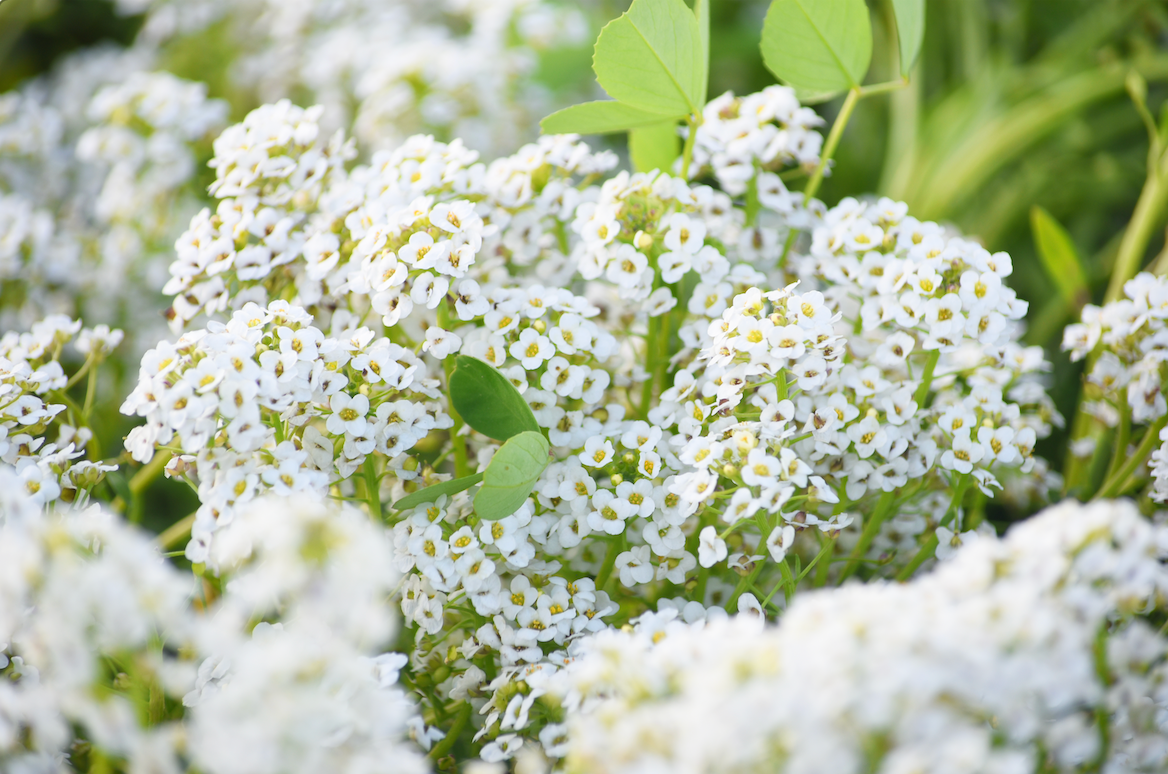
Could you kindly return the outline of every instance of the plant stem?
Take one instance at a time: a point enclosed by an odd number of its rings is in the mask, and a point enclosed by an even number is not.
[[[596,580],[596,590],[602,590],[607,583],[611,575],[614,568],[616,559],[621,550],[621,542],[615,538],[610,539],[602,566]]]
[[[935,528],[914,557],[896,576],[897,581],[907,581],[915,572],[925,560],[934,556],[939,543]],[[957,484],[949,507],[938,527],[946,526],[953,521],[962,502],[967,488],[972,480],[972,474],[963,474]]]
[[[688,133],[683,148],[681,174],[683,179],[688,180],[690,175],[690,168],[692,161],[693,150],[696,139],[697,128],[702,124],[703,119],[700,113],[696,112],[687,117]]]
[[[428,755],[433,760],[438,760],[448,754],[458,740],[470,717],[472,708],[468,702],[462,702],[451,726],[445,737],[432,747]]]
[[[139,494],[147,488],[163,471],[173,455],[168,451],[158,451],[147,465],[141,468],[129,481],[128,488],[132,500],[136,501]],[[133,505],[118,497],[110,504],[115,510],[124,511],[128,505]]]
[[[370,515],[379,522],[383,519],[383,514],[380,496],[380,480],[376,467],[376,461],[374,455],[368,455],[363,466],[366,501],[370,509]]]
[[[934,376],[935,369],[939,361],[940,353],[940,349],[930,352],[925,367],[921,382],[914,394],[913,399],[917,404],[919,409],[923,409],[929,393]]]
[[[162,548],[171,548],[191,533],[196,513],[192,513],[173,524],[157,536],[155,540],[156,544]]]
[[[454,406],[453,398],[448,395],[448,412],[451,417],[453,424],[450,430],[450,434],[455,466],[455,472],[457,479],[469,475],[468,455],[465,440],[459,433],[464,425],[463,421]],[[448,392],[451,376],[455,367],[455,361],[453,357],[447,357],[443,362]]]
[[[816,196],[828,165],[838,145],[844,130],[858,101],[863,94],[861,88],[853,88],[848,93],[825,142],[819,163],[808,182],[804,190],[804,201],[808,202]]]
[[[1168,197],[1168,154],[1164,154],[1156,166],[1150,166],[1149,173],[1130,221],[1124,233],[1104,300],[1105,305],[1122,297],[1123,285],[1139,271],[1150,239],[1160,222]]]
[[[1122,494],[1126,487],[1128,480],[1146,461],[1154,446],[1159,439],[1160,432],[1168,421],[1168,416],[1160,418],[1150,427],[1146,430],[1139,446],[1133,455],[1113,474],[1106,479],[1093,499],[1111,498]]]
[[[863,94],[861,88],[854,88],[849,91],[841,108],[835,119],[820,156],[820,160],[804,189],[804,204],[810,202],[816,195],[824,177],[826,168],[834,153],[852,113],[858,101]],[[788,235],[781,255],[778,262],[780,269],[784,264],[797,236],[797,231],[791,230]]]
[[[891,512],[895,503],[895,493],[883,491],[873,514],[866,522],[859,540],[851,553],[849,560],[838,580],[838,584],[842,585],[857,569],[861,560],[884,522]]]

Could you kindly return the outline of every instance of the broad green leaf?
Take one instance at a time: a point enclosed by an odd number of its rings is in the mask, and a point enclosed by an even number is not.
[[[925,0],[891,0],[896,21],[899,46],[900,72],[903,77],[908,77],[920,52],[925,26]]]
[[[575,133],[582,134],[608,134],[660,123],[663,117],[659,114],[645,111],[611,100],[582,103],[560,110],[544,118],[540,124],[542,132],[549,134]],[[679,118],[685,113],[678,113]]]
[[[1031,223],[1037,249],[1044,267],[1067,304],[1077,305],[1086,299],[1089,295],[1085,274],[1071,238],[1065,230],[1047,211],[1036,205],[1031,209]]]
[[[629,150],[636,172],[647,172],[654,169],[669,172],[672,168],[673,162],[681,155],[681,145],[676,121],[672,120],[630,130],[629,135]]]
[[[397,510],[406,510],[414,508],[419,505],[433,502],[443,495],[452,495],[468,489],[483,480],[484,474],[479,473],[473,475],[434,484],[417,491],[395,502],[392,507]]]
[[[703,80],[707,66],[699,63],[702,44],[697,18],[682,0],[635,0],[627,12],[604,27],[596,43],[593,65],[599,83],[611,97],[632,107],[670,117],[699,111],[704,103],[706,85]]]
[[[694,14],[697,19],[701,46],[698,63],[702,69],[700,77],[700,81],[702,88],[699,106],[705,106],[708,86],[708,73],[710,57],[709,43],[710,29],[710,5],[713,0],[694,0]]]
[[[872,36],[868,8],[863,0],[774,0],[767,14],[762,31],[761,49],[766,66],[779,79],[795,88],[803,101],[819,101],[839,92],[861,85],[870,63],[872,47]]]
[[[475,496],[474,503],[475,512],[485,520],[498,520],[510,515],[520,508],[530,494],[535,484],[548,465],[550,445],[540,432],[523,432],[508,439],[493,456],[484,474],[483,484]]]
[[[456,366],[450,378],[450,396],[454,408],[466,423],[475,430],[497,440],[504,441],[517,434],[526,431],[539,432],[539,426],[527,402],[506,377],[487,363],[465,355],[460,355],[456,357]]]

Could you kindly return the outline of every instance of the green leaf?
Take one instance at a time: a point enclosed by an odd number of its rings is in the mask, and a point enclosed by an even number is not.
[[[900,72],[903,77],[908,78],[918,56],[922,45],[925,25],[925,0],[891,0],[896,21],[899,46]]]
[[[669,172],[672,168],[673,162],[681,155],[681,144],[676,121],[672,120],[630,130],[629,135],[629,150],[636,172],[647,172],[654,169]]]
[[[1060,224],[1044,209],[1036,205],[1031,210],[1031,223],[1037,249],[1044,267],[1068,305],[1077,305],[1089,297],[1089,291],[1081,262],[1070,236]]]
[[[699,62],[702,45],[697,18],[682,0],[635,0],[627,12],[604,27],[596,43],[593,65],[599,83],[611,97],[632,107],[669,117],[699,112],[704,103],[706,65]]]
[[[508,439],[493,456],[484,474],[483,484],[475,496],[474,503],[475,512],[483,519],[492,521],[504,518],[519,509],[530,494],[535,484],[548,465],[550,445],[540,432],[522,432]]]
[[[542,132],[549,134],[576,133],[581,134],[608,134],[660,123],[664,116],[631,107],[623,103],[609,100],[582,103],[560,110],[544,118],[540,124]],[[679,112],[678,119],[685,114]]]
[[[694,0],[694,6],[693,11],[698,23],[700,42],[700,47],[698,63],[702,68],[700,79],[702,87],[700,105],[705,106],[708,86],[708,75],[710,56],[709,44],[710,30],[710,4],[713,0]]]
[[[422,504],[434,502],[443,495],[452,495],[466,490],[483,480],[484,474],[480,473],[473,475],[434,484],[417,491],[395,502],[392,507],[397,510],[408,510]]]
[[[819,101],[842,91],[860,86],[871,62],[872,36],[868,10],[864,0],[774,0],[767,14],[762,31],[761,49],[766,67],[779,79],[795,88],[802,101]]]
[[[504,441],[523,431],[539,432],[539,426],[527,402],[506,377],[487,363],[465,355],[457,355],[449,386],[451,401],[454,408],[466,423],[475,430],[497,440]]]

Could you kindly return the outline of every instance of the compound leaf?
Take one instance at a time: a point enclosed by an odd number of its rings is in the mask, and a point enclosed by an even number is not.
[[[647,172],[655,169],[670,173],[674,161],[681,155],[681,144],[676,121],[671,120],[629,130],[629,150],[636,172]]]

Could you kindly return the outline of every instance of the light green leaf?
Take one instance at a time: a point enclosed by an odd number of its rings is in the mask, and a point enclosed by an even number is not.
[[[611,97],[632,107],[670,117],[701,111],[705,95],[705,65],[699,63],[702,44],[697,18],[682,0],[635,0],[627,12],[604,27],[595,46],[593,66],[600,84]]]
[[[539,426],[527,402],[506,377],[487,363],[465,355],[457,355],[455,368],[450,378],[450,397],[454,408],[466,423],[475,430],[497,440],[504,441],[517,434],[526,431],[539,432]]]
[[[1068,233],[1047,211],[1036,205],[1031,209],[1031,222],[1037,250],[1044,267],[1068,305],[1077,305],[1085,301],[1089,296],[1086,276],[1073,243]]]
[[[474,510],[482,519],[491,521],[505,518],[519,509],[530,494],[535,484],[548,465],[550,445],[540,432],[523,432],[508,439],[493,456],[484,474],[483,484],[474,498]]]
[[[608,134],[660,123],[663,119],[662,115],[631,107],[623,103],[609,100],[582,103],[560,110],[544,118],[540,124],[542,132],[549,134],[576,133],[581,134]],[[685,113],[678,113],[679,118]]]
[[[654,169],[669,172],[672,168],[673,162],[681,155],[681,144],[676,121],[672,120],[630,130],[629,135],[629,150],[636,172],[647,172]]]
[[[710,27],[710,5],[713,0],[694,0],[694,14],[697,19],[701,45],[698,63],[702,68],[700,82],[702,87],[700,105],[705,105],[708,86],[708,72],[710,57],[709,45]]]
[[[891,0],[896,20],[899,45],[900,73],[904,78],[908,77],[916,61],[922,45],[925,26],[925,0]]]
[[[872,36],[868,8],[863,0],[774,0],[767,14],[763,27],[761,49],[766,66],[780,80],[794,87],[802,101],[819,101],[839,92],[860,86],[871,62]]]
[[[422,504],[434,502],[443,495],[452,495],[466,490],[483,480],[484,474],[480,473],[473,475],[434,484],[417,491],[395,502],[392,507],[397,510],[408,510]]]

